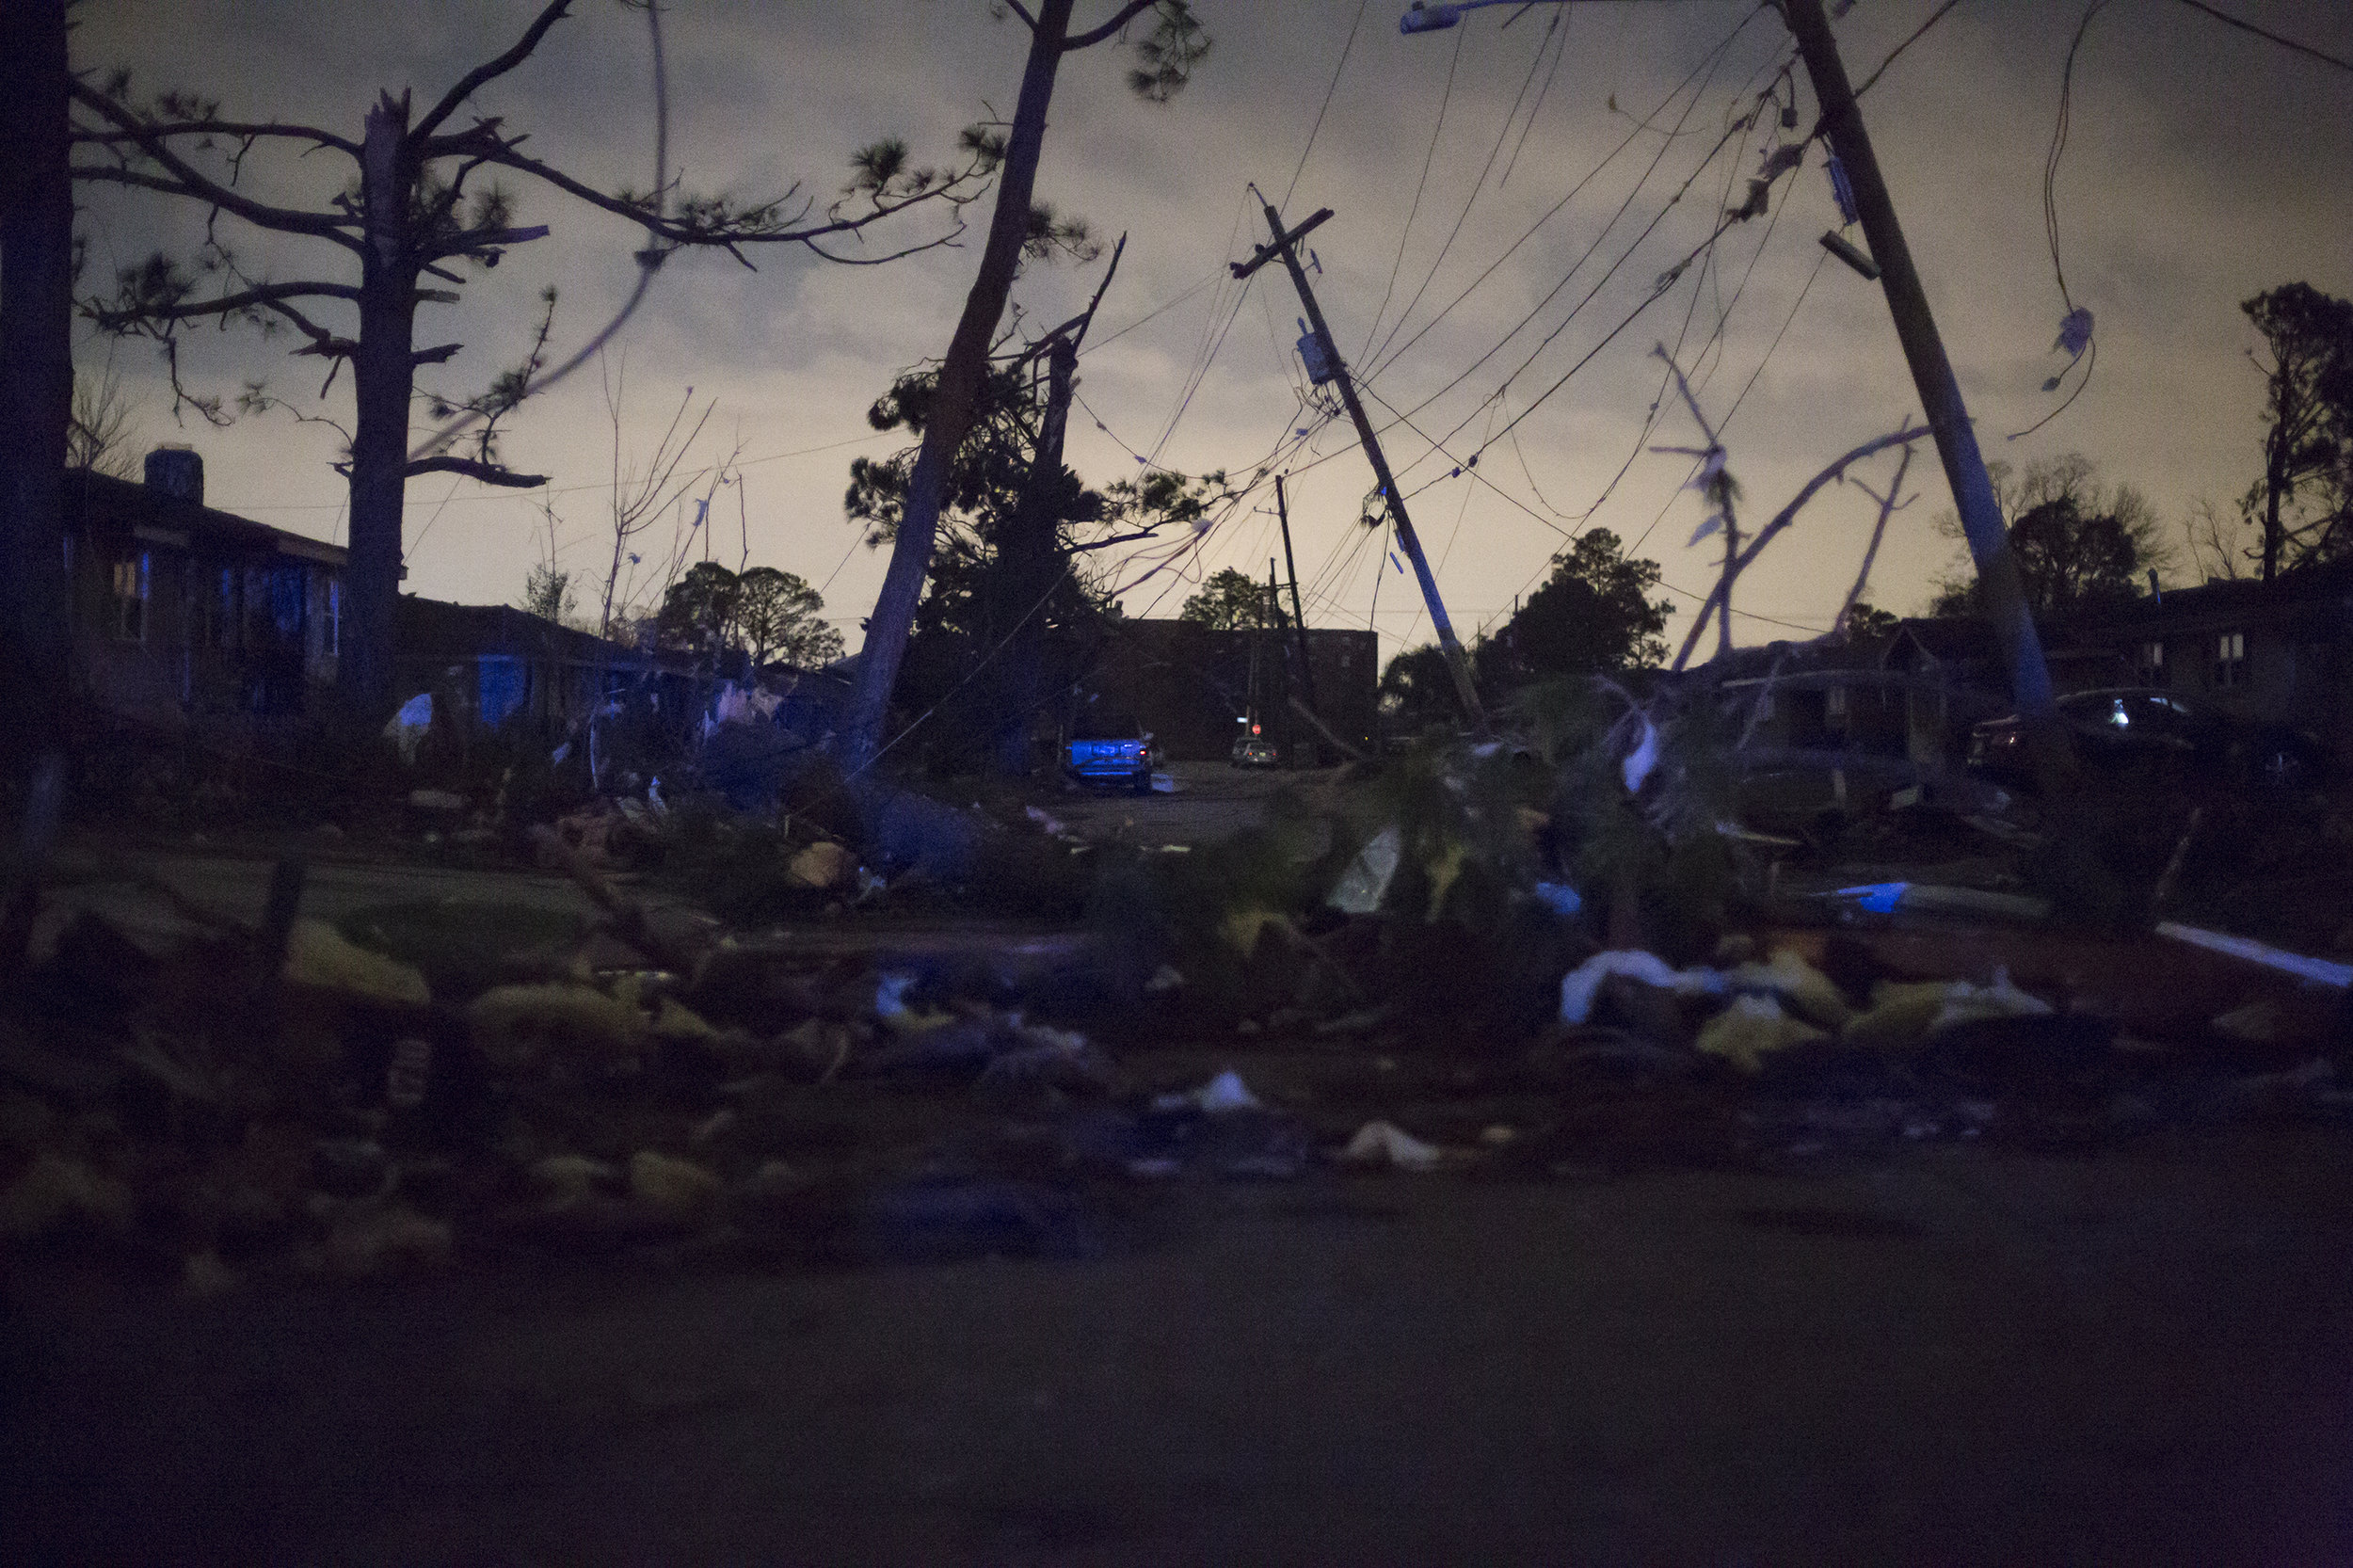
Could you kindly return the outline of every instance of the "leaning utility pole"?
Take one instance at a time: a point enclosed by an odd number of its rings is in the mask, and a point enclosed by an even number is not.
[[[1320,718],[1320,709],[1317,702],[1306,632],[1289,523],[1283,476],[1278,474],[1275,479],[1278,520],[1284,542],[1286,564],[1289,569],[1294,615],[1294,628],[1304,700],[1310,712]],[[1306,744],[1312,748],[1316,744],[1311,740]]]
[[[1977,571],[1986,592],[1986,613],[2010,681],[2039,779],[2048,791],[2073,769],[2067,735],[2058,720],[2040,638],[2025,603],[2014,553],[1957,382],[1902,233],[1820,0],[1769,0],[1781,10],[1807,68],[1821,112],[1820,128],[1848,176],[1898,335],[1958,507]],[[1417,0],[1401,18],[1399,30],[1408,36],[1452,28],[1465,13],[1510,0]]]
[[[1331,208],[1321,209],[1286,233],[1276,208],[1260,195],[1273,241],[1258,247],[1251,262],[1231,264],[1235,279],[1245,279],[1269,260],[1279,258],[1285,264],[1300,296],[1312,333],[1321,350],[1331,380],[1335,382],[1360,438],[1402,546],[1412,563],[1464,710],[1475,729],[1483,733],[1489,726],[1474,684],[1469,662],[1443,605],[1433,577],[1382,450],[1298,259],[1294,246],[1303,235],[1333,216]]]
[[[1967,411],[1819,0],[1778,0],[1814,85],[1824,130],[1848,176],[1872,258],[1879,266],[1897,332],[1920,395],[1986,596],[1986,613],[2008,672],[2038,774],[2047,787],[2071,768],[2066,736],[2057,720],[2050,679],[2040,638],[2026,605],[2014,553]]]

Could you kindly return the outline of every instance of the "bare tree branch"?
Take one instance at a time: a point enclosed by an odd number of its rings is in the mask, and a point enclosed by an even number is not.
[[[357,302],[360,292],[356,286],[319,282],[262,285],[238,294],[216,296],[208,300],[142,306],[134,310],[109,310],[89,306],[85,312],[97,326],[114,331],[140,322],[186,320],[226,314],[258,307],[277,310],[315,340],[325,332],[285,307],[286,300],[306,297],[332,297]]]
[[[958,209],[977,197],[959,188],[977,175],[977,168],[897,198],[876,196],[870,211],[806,227],[796,226],[814,208],[814,198],[804,199],[789,218],[776,216],[797,195],[797,185],[774,201],[735,213],[714,208],[679,218],[663,217],[642,200],[605,193],[533,158],[504,149],[482,156],[484,161],[534,176],[580,200],[636,223],[656,236],[682,245],[717,247],[744,259],[735,248],[743,244],[800,244],[829,260],[854,264],[862,259],[836,256],[812,243],[826,236],[851,232],[933,200],[944,200]],[[897,252],[889,259],[949,243],[963,228],[960,218],[952,233]]]
[[[504,53],[467,72],[408,132],[411,147],[424,139],[481,87],[519,67],[532,54],[547,32],[568,12],[570,0],[552,0],[513,45]]]
[[[180,157],[164,140],[151,133],[139,118],[77,80],[72,89],[76,101],[98,112],[128,133],[140,151],[168,171],[177,183],[158,183],[153,177],[129,178],[138,171],[125,169],[110,171],[76,166],[72,172],[76,179],[112,180],[199,198],[263,228],[326,238],[356,251],[361,248],[357,236],[344,232],[357,221],[266,205],[208,177]]]
[[[1785,507],[1762,528],[1737,556],[1733,570],[1719,580],[1703,602],[1671,668],[1679,671],[1685,667],[1711,612],[1722,614],[1726,588],[1752,564],[1762,548],[1792,522],[1797,515],[1822,487],[1842,476],[1848,466],[1892,446],[1906,445],[1933,434],[1927,426],[1909,426],[1867,441],[1842,456],[1810,480]]]
[[[418,247],[417,254],[424,257],[436,258],[472,253],[494,248],[515,245],[548,236],[552,231],[546,224],[526,227],[456,231],[445,243]]]
[[[522,488],[536,488],[548,483],[548,476],[521,474],[497,465],[447,454],[408,461],[404,472],[407,477],[440,472],[458,473],[484,483],[501,487]]]
[[[331,148],[359,157],[360,144],[316,128],[280,122],[254,123],[206,119],[173,122],[143,121],[140,131],[104,131],[75,127],[69,139],[79,144],[112,146],[125,142],[142,143],[149,138],[183,136],[220,136],[243,138],[280,137],[313,142],[317,147]]]
[[[1137,15],[1155,7],[1160,0],[1129,0],[1110,20],[1095,28],[1068,38],[1063,47],[1065,53],[1087,48],[1115,35]]]

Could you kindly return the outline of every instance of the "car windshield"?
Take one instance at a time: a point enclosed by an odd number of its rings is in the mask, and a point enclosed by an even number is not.
[[[1113,712],[1085,714],[1074,720],[1070,738],[1080,741],[1129,741],[1141,739],[1143,732],[1139,722],[1129,715]]]

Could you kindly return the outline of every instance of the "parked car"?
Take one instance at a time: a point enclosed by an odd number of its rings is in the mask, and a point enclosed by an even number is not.
[[[2303,788],[2320,779],[2327,750],[2312,734],[2284,726],[2257,724],[2160,688],[2115,688],[2073,693],[2057,698],[2056,705],[2074,742],[2079,759],[2089,766],[2117,769],[2132,768],[2286,790]],[[1972,770],[2010,782],[2032,782],[2023,724],[2015,714],[1976,725],[1971,733],[1966,762]]]
[[[1233,767],[1275,767],[1279,765],[1279,752],[1273,742],[1262,735],[1246,735],[1238,739],[1231,750],[1230,762]]]
[[[1135,794],[1146,794],[1152,791],[1153,768],[1152,737],[1132,715],[1116,712],[1088,712],[1074,721],[1064,748],[1064,773],[1082,783],[1123,785]]]

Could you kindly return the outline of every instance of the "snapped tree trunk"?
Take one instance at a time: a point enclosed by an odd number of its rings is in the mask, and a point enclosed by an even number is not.
[[[998,772],[1009,777],[1027,776],[1032,768],[1029,741],[1031,720],[1038,705],[1048,621],[1046,600],[1060,581],[1059,531],[1067,412],[1075,389],[1077,348],[1070,336],[1057,337],[1048,352],[1048,395],[1013,536],[1006,541],[1003,569],[1006,635],[995,747]]]
[[[11,788],[60,759],[66,739],[70,680],[70,590],[64,560],[64,477],[71,401],[72,198],[68,160],[68,47],[64,0],[9,0],[0,7],[0,118],[8,151],[0,165],[0,752]]]
[[[406,150],[408,102],[387,94],[367,114],[361,181],[365,226],[358,345],[353,357],[356,413],[351,456],[346,615],[338,675],[345,717],[364,725],[381,721],[392,706],[395,606],[400,578],[409,399],[413,383],[412,341],[418,271],[410,245],[410,193],[415,172]]]
[[[878,753],[889,702],[929,567],[951,460],[969,432],[995,328],[1004,309],[1026,240],[1043,133],[1075,0],[1043,0],[1037,7],[1031,46],[1000,173],[997,201],[976,279],[944,360],[922,442],[909,482],[889,567],[867,626],[851,708],[841,734],[842,763],[854,774],[867,767]]]

